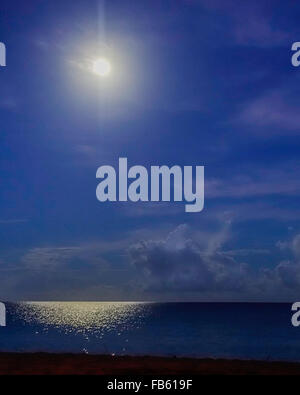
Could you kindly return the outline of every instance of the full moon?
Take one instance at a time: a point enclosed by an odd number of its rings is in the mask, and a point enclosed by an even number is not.
[[[111,65],[109,61],[105,58],[98,58],[92,62],[92,69],[93,73],[102,77],[108,76],[110,74],[111,70]]]

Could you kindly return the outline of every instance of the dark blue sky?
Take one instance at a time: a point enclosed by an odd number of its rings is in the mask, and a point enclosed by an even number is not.
[[[300,159],[300,70],[291,65],[291,43],[300,40],[300,5],[295,1],[172,0],[54,1],[4,1],[0,4],[0,40],[7,46],[7,67],[0,68],[0,177],[0,300],[45,300],[292,300],[298,297],[300,283]],[[120,156],[128,157],[129,165],[205,165],[205,208],[200,214],[185,213],[183,205],[176,203],[101,203],[96,200],[96,169],[102,165],[116,165]],[[104,55],[112,62],[112,75],[103,80],[84,68],[86,59]]]

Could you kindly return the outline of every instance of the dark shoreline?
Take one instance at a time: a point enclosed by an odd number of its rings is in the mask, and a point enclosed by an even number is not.
[[[178,374],[201,375],[300,375],[300,362],[294,362],[265,361],[245,360],[209,359],[165,357],[137,356],[119,356],[75,354],[21,353],[0,353],[0,375],[74,375],[78,375],[82,374],[87,375],[151,375],[174,375]]]

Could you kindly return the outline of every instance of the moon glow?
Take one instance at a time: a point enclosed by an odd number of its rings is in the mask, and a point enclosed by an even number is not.
[[[98,58],[92,62],[92,72],[97,75],[101,77],[105,77],[109,75],[111,71],[111,65],[108,59],[104,58]]]

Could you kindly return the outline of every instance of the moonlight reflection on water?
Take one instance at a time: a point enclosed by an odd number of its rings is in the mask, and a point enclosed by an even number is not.
[[[45,328],[52,327],[68,332],[70,331],[79,333],[92,331],[94,335],[97,332],[118,330],[120,332],[134,328],[138,328],[141,324],[143,319],[148,313],[148,309],[149,303],[139,302],[24,302],[19,305],[19,314],[26,323],[32,325],[41,325]]]
[[[289,304],[255,303],[174,303],[92,302],[24,302],[20,303],[7,303],[7,327],[1,327],[0,352],[29,352],[82,353],[116,355],[153,355],[209,358],[266,359],[282,360],[299,361],[300,349],[299,333],[292,325],[288,325],[291,316]]]

